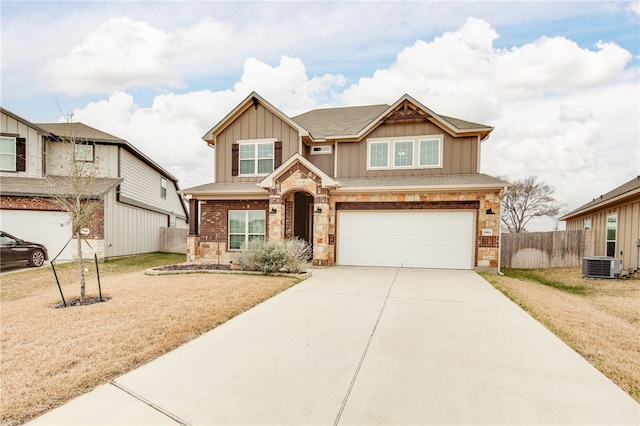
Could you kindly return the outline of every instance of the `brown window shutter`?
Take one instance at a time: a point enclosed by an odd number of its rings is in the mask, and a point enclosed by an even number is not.
[[[282,163],[282,143],[281,141],[277,141],[275,142],[274,143],[274,170],[278,168]]]
[[[16,138],[16,171],[26,171],[26,138]]]
[[[239,172],[238,173],[239,167],[239,145],[237,144],[233,144],[232,147],[232,176],[238,176]]]

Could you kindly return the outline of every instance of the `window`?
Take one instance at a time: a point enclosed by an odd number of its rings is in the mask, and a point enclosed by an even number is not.
[[[94,146],[90,144],[75,144],[75,157],[76,161],[94,162]]]
[[[368,139],[368,169],[388,169],[427,168],[438,168],[442,167],[442,150],[444,135],[436,135],[432,136],[419,136],[410,138],[404,137],[385,139]]]
[[[311,155],[315,155],[330,154],[332,153],[332,146],[330,145],[324,145],[322,146],[315,146],[311,148]]]
[[[238,250],[253,240],[264,240],[266,228],[265,210],[229,210],[229,250]]]
[[[388,168],[388,160],[389,142],[385,141],[383,142],[371,142],[369,146],[369,168]]]
[[[421,139],[419,142],[419,166],[441,166],[440,155],[441,151],[440,146],[441,139]]]
[[[161,178],[161,198],[166,199],[167,195],[167,180],[163,175]]]
[[[584,229],[586,230],[590,230],[592,227],[592,223],[591,219],[585,219],[584,224]]]
[[[13,171],[17,171],[16,167],[17,163],[16,160],[17,154],[16,150],[17,146],[15,137],[8,137],[2,136],[0,139],[0,170]]]
[[[617,214],[607,216],[606,233],[606,256],[615,257],[616,253],[616,248],[617,226]]]
[[[271,173],[274,169],[274,142],[239,142],[239,175],[259,175]]]
[[[413,140],[407,141],[398,141],[394,142],[394,167],[409,167],[413,166]]]

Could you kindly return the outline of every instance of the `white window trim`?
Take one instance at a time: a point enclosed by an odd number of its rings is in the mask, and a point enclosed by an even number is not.
[[[369,139],[367,142],[367,170],[385,170],[390,168],[389,163],[390,142],[386,139]],[[374,143],[385,143],[387,146],[387,166],[371,166],[371,145]]]
[[[85,162],[94,162],[95,158],[95,148],[94,144],[86,143],[76,143],[74,147],[74,157],[76,161]],[[90,148],[91,158],[89,159],[82,158],[78,155],[79,153],[78,149],[79,147],[83,147]]]
[[[12,139],[13,141],[14,150],[13,155],[13,166],[12,168],[0,169],[0,170],[13,172],[17,171],[17,138],[13,136],[2,136],[2,138],[8,139]],[[8,153],[3,153],[3,154],[8,156],[10,154]]]
[[[618,245],[617,243],[618,239],[618,214],[616,213],[606,215],[605,230],[605,255],[607,255],[608,249],[608,244],[613,241],[614,245],[614,250],[613,257],[615,257],[617,253]],[[615,218],[615,239],[611,241],[608,237],[609,226],[609,218],[613,218],[611,217]]]
[[[395,140],[393,142],[393,152],[391,156],[393,160],[393,169],[412,169],[416,163],[415,159],[416,155],[416,144],[414,139],[406,138]],[[411,142],[412,146],[411,153],[411,164],[407,165],[402,165],[398,166],[395,164],[396,156],[396,145],[403,142]]]
[[[257,144],[268,143],[272,143],[273,147],[273,156],[272,160],[273,162],[273,166],[271,172],[265,173],[259,173],[245,174],[241,173],[240,160],[241,162],[240,154],[238,150],[238,177],[262,176],[266,176],[270,174],[275,168],[275,143],[277,140],[277,138],[268,138],[264,139],[256,139],[238,140],[237,145],[250,144],[256,145],[256,156],[254,159],[255,162],[253,170],[257,172],[258,165],[257,150]]]
[[[443,143],[444,135],[435,135],[433,136],[425,137],[421,137],[417,139],[418,143],[416,155],[418,168],[443,168]],[[428,140],[438,140],[438,163],[435,165],[420,165],[420,142]]]
[[[434,135],[421,135],[417,136],[385,138],[371,138],[367,139],[367,160],[366,170],[387,170],[420,169],[443,168],[443,148],[444,134],[436,134]],[[438,165],[420,165],[420,140],[439,140],[438,150],[439,149]],[[395,143],[404,141],[413,141],[413,159],[411,166],[395,166]],[[387,166],[371,166],[371,145],[374,143],[386,143],[388,147],[388,151]]]
[[[319,146],[311,146],[310,149],[310,154],[313,155],[323,155],[332,154],[333,150],[332,149],[332,145],[323,145]],[[318,151],[313,151],[316,150]]]
[[[161,176],[161,189],[160,194],[162,199],[166,199],[167,197],[167,178],[163,176]]]
[[[255,209],[253,210],[228,210],[227,217],[227,249],[230,251],[239,251],[243,248],[238,249],[230,247],[231,241],[231,212],[243,212],[245,216],[245,227],[243,235],[244,235],[244,244],[248,244],[249,240],[249,212],[261,211],[265,213],[265,228],[265,232],[260,234],[254,233],[250,235],[262,235],[266,242],[266,234],[267,220],[266,211],[259,209]],[[238,233],[233,233],[233,235],[241,235]]]

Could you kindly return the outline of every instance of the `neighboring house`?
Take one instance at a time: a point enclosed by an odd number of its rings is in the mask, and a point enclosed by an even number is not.
[[[188,228],[187,208],[178,192],[177,179],[126,141],[80,123],[34,124],[0,107],[0,227],[14,236],[46,244],[51,259],[61,252],[59,260],[71,260],[75,254],[75,244],[70,244],[63,248],[72,236],[68,214],[59,210],[53,201],[53,194],[71,194],[58,157],[62,146],[61,140],[74,139],[76,161],[95,162],[97,171],[91,193],[83,195],[88,199],[98,199],[103,201],[86,238],[102,259],[160,250],[160,227],[173,227]]]
[[[590,230],[592,244],[588,245],[594,252],[584,254],[590,256],[607,256],[622,259],[622,269],[634,269],[640,267],[639,261],[640,239],[640,176],[637,176],[624,184],[561,217],[560,220],[566,221],[566,230]]]
[[[496,269],[498,265],[500,218],[500,192],[510,185],[506,181],[479,173],[481,144],[490,134],[492,127],[438,115],[407,95],[390,105],[377,105],[314,110],[295,117],[289,117],[253,92],[202,138],[215,150],[214,182],[181,191],[189,198],[192,219],[187,243],[187,260],[206,259],[237,262],[241,247],[251,239],[285,240],[294,237],[305,239],[313,244],[313,265],[320,266],[332,264],[478,269]]]

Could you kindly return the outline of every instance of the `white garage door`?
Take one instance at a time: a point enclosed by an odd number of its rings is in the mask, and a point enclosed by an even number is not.
[[[474,237],[474,213],[469,211],[457,212],[414,211],[344,211],[338,213],[337,263],[341,265],[412,267],[458,269],[473,269]]]
[[[67,213],[48,211],[16,210],[0,210],[0,226],[3,231],[25,240],[40,243],[46,246],[50,259],[57,255],[62,249],[69,239],[71,235],[71,227],[69,222]],[[60,255],[57,260],[59,261],[72,259],[72,243],[70,243]]]

